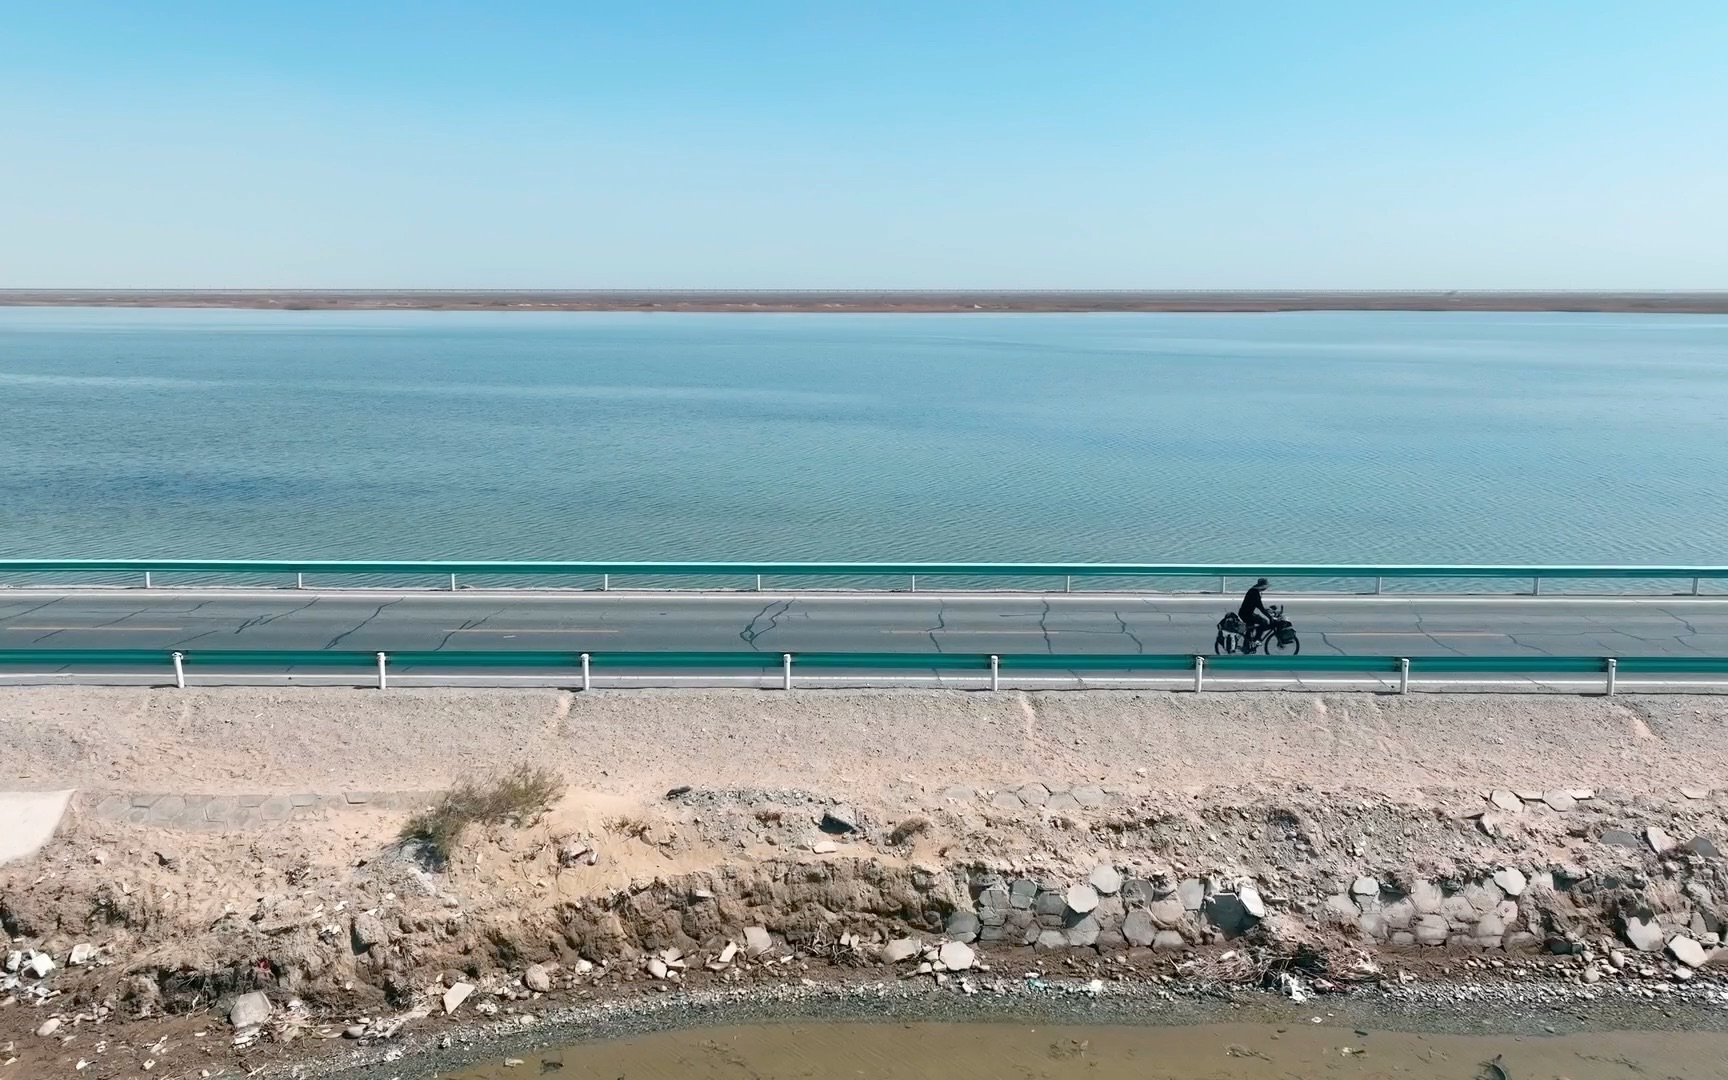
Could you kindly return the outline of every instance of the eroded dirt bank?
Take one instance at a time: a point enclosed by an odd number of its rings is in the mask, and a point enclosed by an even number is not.
[[[1252,987],[1286,995],[1419,994],[1431,987],[1507,983],[1521,998],[1728,1001],[1717,960],[1728,880],[1717,846],[1728,842],[1721,699],[1412,698],[1285,695],[810,693],[201,692],[62,690],[0,692],[0,753],[11,785],[81,789],[57,837],[38,857],[0,868],[0,919],[9,938],[0,1031],[12,1076],[57,1076],[197,1075],[297,1060],[371,1058],[501,1025],[527,1029],[554,1008],[709,992],[772,993],[824,984],[915,986],[960,995],[1024,989],[1027,971],[1079,987],[1134,985],[1166,997]],[[526,762],[556,769],[569,787],[550,810],[522,823],[473,831],[444,866],[395,837],[424,795],[456,777]],[[195,813],[250,794],[285,800],[282,816]]]

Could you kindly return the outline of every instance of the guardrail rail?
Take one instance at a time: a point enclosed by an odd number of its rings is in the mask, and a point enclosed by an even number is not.
[[[696,579],[734,589],[762,591],[766,579],[828,579],[835,582],[897,580],[916,593],[919,578],[1043,582],[1050,586],[1021,591],[1073,591],[1078,582],[1179,580],[1215,582],[1219,593],[1262,576],[1285,582],[1296,580],[1364,583],[1382,594],[1389,580],[1528,582],[1530,595],[1542,595],[1544,581],[1674,582],[1681,594],[1700,595],[1703,582],[1728,582],[1728,566],[1683,564],[1663,565],[1579,565],[1144,563],[1004,563],[728,561],[448,561],[161,559],[0,559],[0,579],[7,575],[121,576],[145,587],[157,587],[165,576],[183,583],[191,578],[240,577],[307,589],[309,579],[414,579],[452,590],[464,587],[461,581],[547,579],[578,582],[576,587],[609,591],[622,579],[663,589],[669,580]]]
[[[1227,656],[1168,654],[1056,654],[670,652],[436,651],[250,650],[26,649],[0,651],[0,672],[21,666],[32,669],[30,675],[104,674],[115,668],[146,668],[184,689],[189,672],[242,667],[352,669],[386,689],[391,673],[410,674],[427,669],[535,668],[569,672],[571,682],[591,691],[597,674],[642,671],[780,670],[782,689],[794,688],[795,673],[813,675],[846,670],[901,671],[914,669],[948,673],[977,673],[977,681],[998,690],[1004,674],[1063,671],[1080,677],[1089,672],[1192,672],[1194,691],[1204,691],[1208,676],[1250,673],[1260,675],[1335,672],[1396,676],[1399,693],[1409,693],[1413,675],[1510,674],[1525,676],[1596,674],[1602,676],[1601,692],[1614,695],[1619,675],[1728,674],[1728,656],[1551,657]]]

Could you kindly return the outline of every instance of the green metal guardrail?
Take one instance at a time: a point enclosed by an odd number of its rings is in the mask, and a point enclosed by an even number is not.
[[[988,672],[994,690],[1002,673],[1046,671],[1193,672],[1195,689],[1202,689],[1206,673],[1279,673],[1346,672],[1399,675],[1401,690],[1407,691],[1411,674],[1603,674],[1607,693],[1613,694],[1617,674],[1728,674],[1728,657],[1684,656],[1603,657],[1335,656],[1199,656],[1176,654],[1046,654],[653,652],[449,651],[395,651],[386,653],[351,651],[73,649],[0,650],[0,668],[26,666],[37,671],[148,666],[172,673],[183,688],[187,669],[247,667],[285,668],[312,667],[376,670],[379,685],[386,685],[388,672],[430,668],[518,668],[567,669],[588,690],[595,670],[622,671],[649,669],[782,671],[785,688],[791,688],[793,668],[809,673],[840,670],[929,670],[949,672]]]
[[[1068,589],[1075,578],[1205,578],[1346,579],[1375,580],[1377,591],[1384,579],[1472,579],[1529,580],[1539,593],[1542,580],[1690,580],[1695,595],[1702,580],[1728,580],[1728,565],[1516,565],[1402,564],[1003,563],[726,561],[722,562],[634,561],[415,561],[158,559],[0,559],[0,574],[140,574],[148,587],[154,575],[212,574],[293,577],[299,586],[307,576],[428,577],[447,578],[453,589],[459,577],[583,577],[599,579],[601,589],[608,588],[612,577],[653,578],[755,578],[759,589],[762,577],[907,578],[930,577],[1062,579]]]

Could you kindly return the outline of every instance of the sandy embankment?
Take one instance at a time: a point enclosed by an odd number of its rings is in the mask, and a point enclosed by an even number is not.
[[[155,1032],[185,1037],[190,1025],[212,1030],[212,1045],[255,1064],[302,1050],[280,1039],[352,1027],[363,1045],[562,1001],[906,975],[921,961],[887,962],[888,942],[960,940],[989,966],[1035,962],[1082,978],[1253,981],[1297,957],[1302,980],[1400,993],[1401,973],[1493,972],[1561,982],[1583,993],[1715,987],[1728,878],[1714,844],[1728,845],[1728,699],[1091,693],[0,690],[0,760],[8,787],[80,788],[62,833],[36,859],[0,868],[0,916],[22,963],[42,952],[58,970],[9,991],[25,1007],[0,1010],[0,1040],[14,1039],[33,1075],[69,1074],[85,1045],[61,1040],[93,1024],[115,1048],[79,1075],[134,1075]],[[429,869],[393,839],[414,801],[347,802],[343,793],[431,792],[457,778],[526,762],[557,770],[570,786],[564,800],[534,823],[475,832],[449,866]],[[251,794],[329,796],[287,820],[186,824],[204,804]],[[237,993],[261,990],[278,1009],[261,1041],[234,1050],[221,1016]],[[169,798],[180,818],[131,823],[150,799]],[[445,1019],[448,984],[472,982],[477,992]],[[75,945],[94,945],[99,959],[67,970]],[[941,993],[994,975],[954,971]],[[62,1031],[37,1037],[39,1024],[60,1019]]]

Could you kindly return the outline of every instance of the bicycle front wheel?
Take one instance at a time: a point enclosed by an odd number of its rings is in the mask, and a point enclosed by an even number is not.
[[[1295,656],[1300,654],[1300,641],[1294,634],[1290,634],[1287,642],[1280,641],[1277,635],[1273,634],[1267,637],[1263,643],[1263,651],[1266,656]]]

